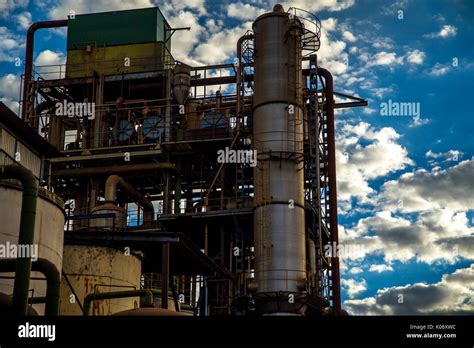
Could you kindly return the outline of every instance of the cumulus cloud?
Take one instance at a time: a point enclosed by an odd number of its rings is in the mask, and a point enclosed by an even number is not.
[[[389,66],[401,64],[403,63],[403,57],[397,57],[397,54],[393,52],[387,52],[384,51],[377,53],[369,63],[369,66]]]
[[[227,8],[227,16],[232,18],[236,18],[244,20],[252,20],[256,18],[260,15],[268,11],[262,8],[257,7],[250,4],[244,4],[240,2],[236,3],[231,3]]]
[[[230,58],[231,56],[235,54],[236,47],[236,43],[240,37],[244,35],[246,31],[251,28],[251,22],[245,22],[243,25],[228,29],[223,30],[213,34],[205,41],[199,44],[195,49],[195,58],[208,64],[214,64],[224,62]]]
[[[404,262],[415,261],[430,264],[441,261],[453,264],[461,258],[474,259],[474,245],[473,228],[469,226],[469,221],[465,212],[457,212],[447,209],[437,209],[421,213],[413,220],[406,217],[394,216],[391,211],[386,210],[378,212],[369,217],[360,219],[354,227],[345,229],[345,234],[341,234],[341,241],[345,244],[362,245],[361,251],[365,253],[364,257],[372,255],[383,256],[384,261],[389,262],[397,260]],[[342,255],[348,259],[353,259],[352,255]]]
[[[350,42],[354,42],[358,40],[357,39],[351,32],[346,30],[346,31],[343,32],[343,37]]]
[[[445,65],[440,63],[436,63],[428,72],[428,75],[433,77],[437,77],[442,76],[449,72],[450,67],[448,66],[450,65]]]
[[[196,59],[193,54],[193,50],[201,39],[205,32],[205,28],[199,23],[199,16],[190,11],[177,12],[170,7],[166,7],[164,13],[171,27],[191,27],[190,31],[178,31],[173,35],[172,48],[172,55],[178,60],[191,65],[204,65],[203,62]]]
[[[20,89],[20,80],[19,76],[12,74],[6,74],[0,78],[0,94],[2,97],[9,98],[18,98]]]
[[[29,2],[28,0],[0,0],[0,18],[8,18],[11,12],[15,11],[14,10],[27,7]]]
[[[413,117],[409,125],[409,128],[413,128],[425,125],[430,123],[431,121],[431,119],[426,118],[422,118],[418,116],[414,117]]]
[[[34,65],[37,66],[36,71],[45,79],[56,79],[64,77],[64,69],[60,69],[59,65],[64,65],[66,62],[66,58],[62,52],[54,52],[48,49],[39,53],[34,61]]]
[[[363,269],[360,267],[353,267],[349,269],[349,273],[354,274],[359,274],[363,272]]]
[[[384,15],[393,15],[398,14],[398,11],[406,9],[410,1],[406,0],[398,0],[387,6],[383,6],[382,9],[381,13]]]
[[[351,314],[358,315],[441,315],[472,314],[474,310],[474,263],[470,267],[459,269],[450,274],[445,274],[439,282],[430,284],[422,283],[410,284],[403,286],[392,287],[379,290],[375,296],[362,299],[354,299],[348,300],[343,303],[343,307],[348,310]]]
[[[401,137],[393,128],[387,127],[380,129],[376,129],[364,121],[354,125],[346,124],[341,127],[336,140],[337,144],[336,156],[338,172],[338,197],[341,202],[348,201],[355,197],[359,203],[374,203],[370,197],[375,192],[369,185],[368,181],[385,176],[389,174],[405,168],[413,163],[409,157],[406,149],[396,142]]]
[[[313,13],[323,11],[339,11],[344,10],[351,7],[355,4],[355,0],[321,0],[317,1],[311,0],[294,0],[282,2],[276,0],[271,1],[272,6],[277,3],[281,3],[286,11],[290,7],[294,7],[304,9],[308,11]]]
[[[321,21],[321,38],[320,36],[321,46],[318,52],[318,63],[322,66],[331,71],[332,74],[336,76],[347,72],[349,67],[348,62],[348,54],[346,50],[347,45],[344,41],[336,39],[334,33],[336,30],[338,24],[336,18],[329,18]]]
[[[343,290],[345,290],[350,298],[354,298],[355,297],[367,289],[367,284],[365,280],[365,279],[358,280],[352,279],[341,279],[341,286]]]
[[[21,29],[26,30],[28,29],[32,22],[32,16],[30,12],[25,11],[15,16],[16,19],[18,23],[18,27]]]
[[[20,92],[20,79],[19,75],[9,74],[0,77],[0,101],[4,103],[8,107],[16,113],[18,113],[19,104],[18,100]]]
[[[426,157],[430,160],[428,161],[431,166],[435,166],[439,165],[441,160],[443,163],[450,162],[455,162],[459,161],[463,154],[464,153],[458,150],[450,150],[446,152],[436,153],[435,153],[430,150],[429,151],[425,153],[425,157]]]
[[[24,44],[24,38],[11,32],[8,28],[4,26],[0,26],[0,61],[14,62],[19,55],[22,48]]]
[[[430,38],[440,38],[445,39],[447,38],[456,36],[457,32],[457,28],[455,26],[451,25],[443,25],[440,30],[439,32],[431,33],[424,35],[425,37]]]
[[[423,52],[419,50],[415,49],[415,50],[409,52],[407,56],[407,60],[409,63],[416,64],[422,64],[426,56],[427,55]]]
[[[474,172],[474,159],[470,158],[444,170],[436,170],[428,171],[424,169],[419,169],[411,173],[406,173],[402,175],[396,180],[387,181],[382,187],[382,191],[380,194],[380,202],[386,209],[397,210],[403,212],[415,212],[446,208],[456,211],[466,211],[474,208],[474,180],[471,179]]]
[[[379,264],[375,265],[374,264],[370,266],[369,271],[372,272],[376,272],[380,273],[389,271],[393,271],[393,267],[390,265],[383,264]]]

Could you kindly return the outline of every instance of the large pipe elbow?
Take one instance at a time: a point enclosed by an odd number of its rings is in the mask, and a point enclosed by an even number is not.
[[[62,20],[41,21],[33,23],[27,30],[25,64],[25,72],[24,77],[23,90],[22,119],[26,121],[26,111],[28,107],[28,95],[29,85],[32,79],[33,64],[34,44],[34,37],[37,30],[45,28],[49,28],[64,27],[68,25],[68,19]]]
[[[21,212],[18,245],[32,245],[34,241],[35,224],[38,193],[38,184],[36,178],[30,170],[18,165],[7,165],[0,167],[0,179],[16,179],[20,181],[23,187]],[[26,257],[16,259],[13,301],[12,300],[16,315],[27,315],[27,306],[31,269],[31,257]]]
[[[116,202],[116,193],[119,186],[125,190],[130,198],[131,198],[144,209],[144,223],[148,224],[152,222],[154,218],[154,207],[151,201],[144,196],[139,192],[130,184],[121,177],[117,175],[112,175],[107,178],[105,188],[105,198],[106,202]]]
[[[47,282],[45,314],[47,316],[55,316],[59,314],[60,293],[61,275],[59,271],[51,261],[43,258],[38,258],[32,265],[32,271],[36,271],[42,273],[45,277]],[[4,259],[0,261],[0,272],[11,272],[16,270],[18,259]],[[15,311],[15,303],[12,304]],[[28,273],[28,279],[30,276]]]

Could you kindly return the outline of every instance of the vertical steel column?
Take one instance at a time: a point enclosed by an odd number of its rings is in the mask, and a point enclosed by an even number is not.
[[[34,242],[35,225],[38,193],[38,183],[31,171],[21,166],[15,165],[0,166],[0,179],[16,179],[21,182],[23,189],[19,236],[18,241],[18,245],[24,245],[31,246]],[[27,257],[20,257],[16,259],[15,275],[13,297],[12,302],[15,314],[23,316],[27,314],[28,296],[32,263],[31,256]]]
[[[168,304],[169,282],[169,264],[170,244],[169,242],[165,242],[162,246],[162,282],[161,280],[162,286],[162,308],[164,309],[168,309]]]
[[[325,106],[327,117],[328,153],[328,166],[329,188],[330,223],[331,239],[331,244],[338,246],[338,228],[337,205],[336,167],[335,129],[334,122],[334,103],[333,82],[333,78],[331,74],[328,70],[319,67],[318,71],[318,75],[322,76],[325,80],[326,105]],[[331,276],[333,299],[334,314],[339,315],[341,310],[340,295],[340,281],[339,258],[336,252],[336,256],[331,258]]]
[[[68,20],[53,20],[51,21],[42,21],[34,23],[30,26],[27,32],[26,45],[25,66],[25,70],[23,86],[22,101],[22,113],[21,111],[22,118],[25,122],[29,122],[28,116],[32,115],[27,115],[27,111],[30,106],[29,101],[30,96],[29,93],[30,84],[33,78],[33,66],[34,44],[34,39],[36,30],[46,28],[50,28],[63,27],[68,25]]]

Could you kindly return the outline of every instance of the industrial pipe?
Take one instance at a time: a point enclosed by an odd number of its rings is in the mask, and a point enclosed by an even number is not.
[[[334,123],[334,102],[333,79],[332,74],[327,70],[322,68],[318,68],[318,75],[324,78],[325,81],[326,105],[325,105],[327,117],[328,155],[328,167],[329,189],[330,224],[331,236],[331,244],[338,246],[338,228],[337,205],[336,167],[335,129]],[[331,265],[332,273],[331,273],[333,297],[333,309],[335,315],[340,315],[341,308],[340,295],[340,281],[339,258],[337,255],[331,259]]]
[[[241,116],[240,115],[240,102],[241,104],[240,95],[240,89],[241,75],[243,71],[242,64],[241,53],[242,55],[242,43],[246,40],[250,40],[254,38],[254,34],[246,34],[239,38],[237,42],[237,54],[238,62],[236,79],[237,109],[237,117]],[[240,122],[238,122],[238,127],[240,124]]]
[[[45,277],[47,282],[45,314],[47,316],[56,316],[59,314],[60,292],[61,276],[55,265],[47,259],[39,258],[32,265],[32,271],[37,271],[42,273]],[[14,272],[18,259],[4,259],[0,261],[0,272]],[[13,308],[16,312],[15,306],[15,302],[13,302]],[[15,299],[15,291],[14,289],[13,300]],[[28,304],[28,291],[27,293],[27,306]],[[28,272],[28,283],[29,281],[29,274]],[[21,314],[26,316],[26,311],[25,314]],[[15,275],[15,281],[17,278]]]
[[[49,21],[41,21],[33,23],[29,28],[27,32],[26,46],[25,65],[25,70],[23,86],[22,118],[25,122],[29,122],[26,118],[26,112],[29,106],[29,85],[32,79],[33,65],[34,43],[34,37],[36,30],[46,28],[50,28],[63,27],[68,25],[68,20],[53,20]]]
[[[107,178],[105,188],[105,198],[106,202],[111,202],[115,203],[116,199],[116,193],[119,186],[125,190],[130,198],[134,199],[134,201],[140,205],[144,210],[144,225],[148,224],[152,222],[154,218],[154,207],[151,201],[146,198],[139,192],[130,184],[121,177],[117,175],[112,175]]]
[[[169,163],[146,163],[142,164],[123,165],[103,167],[92,167],[84,168],[68,169],[52,170],[52,177],[62,177],[79,176],[88,175],[109,174],[113,174],[133,172],[139,172],[151,170],[165,170],[172,171],[176,172],[176,168],[173,164]]]
[[[0,166],[0,179],[16,179],[20,181],[23,188],[22,201],[19,236],[18,241],[18,245],[32,245],[34,242],[35,222],[38,193],[38,184],[36,178],[30,170],[18,165]],[[31,264],[31,255],[29,256],[16,259],[14,289],[12,302],[15,314],[23,316],[27,314],[29,285],[30,284]]]
[[[161,295],[160,291],[144,289],[139,290],[119,291],[115,292],[95,293],[91,293],[87,295],[84,299],[84,305],[83,316],[89,316],[90,309],[92,301],[98,300],[109,299],[125,298],[132,297],[145,297],[145,306],[153,306],[153,295]]]

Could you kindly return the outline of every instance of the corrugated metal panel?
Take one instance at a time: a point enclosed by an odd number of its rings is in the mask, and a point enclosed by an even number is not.
[[[100,13],[80,15],[76,15],[74,19],[70,19],[68,23],[68,36],[67,49],[77,49],[84,48],[88,44],[99,46],[106,46],[148,42],[165,41],[166,30],[165,32],[166,21],[158,8],[148,8],[144,9]]]
[[[0,145],[2,150],[9,155],[9,156],[14,157],[15,151],[15,145],[16,139],[8,132],[4,129],[0,129]]]
[[[0,151],[0,165],[9,165],[14,164],[14,162],[12,158],[8,156],[2,151]]]
[[[164,69],[166,64],[170,64],[171,59],[170,55],[161,42],[153,42],[149,43],[103,47],[92,48],[91,52],[87,53],[85,49],[73,50],[68,50],[67,56],[66,77],[71,78],[93,76],[94,71],[100,74],[108,75],[155,71]],[[125,57],[129,58],[129,66],[125,66]]]
[[[26,168],[32,171],[33,174],[37,177],[41,176],[40,175],[41,162],[40,158],[32,152],[24,145],[20,142],[18,142],[17,145],[17,151],[19,152],[21,157],[19,163]]]

